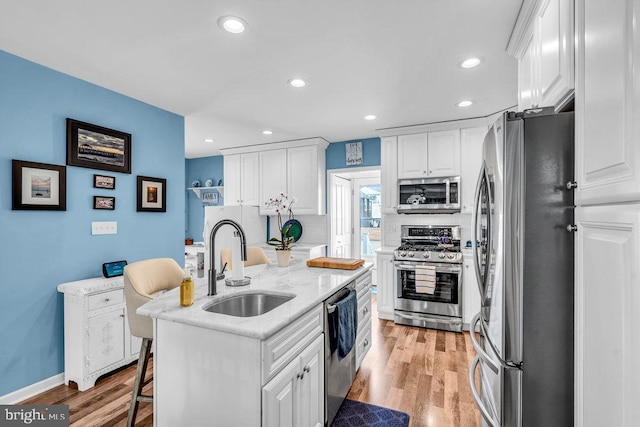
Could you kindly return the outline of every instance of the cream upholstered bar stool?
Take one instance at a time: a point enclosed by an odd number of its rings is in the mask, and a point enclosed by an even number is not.
[[[152,402],[154,397],[142,395],[143,387],[150,382],[152,378],[145,379],[145,375],[151,350],[153,335],[153,327],[152,318],[136,314],[136,309],[154,298],[161,291],[173,289],[181,284],[184,273],[176,261],[170,258],[156,258],[135,262],[124,267],[124,291],[128,318],[128,322],[131,335],[142,338],[141,348],[127,421],[127,427],[134,425],[138,409],[139,402]]]
[[[247,246],[247,258],[243,265],[246,267],[261,264],[271,264],[271,261],[260,247],[254,246]],[[231,248],[225,248],[220,250],[221,266],[221,270],[225,263],[227,264],[226,269],[231,270],[233,269],[232,264],[232,252]]]

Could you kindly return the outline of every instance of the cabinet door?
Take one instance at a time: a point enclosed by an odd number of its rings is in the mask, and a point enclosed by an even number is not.
[[[299,381],[299,389],[298,422],[297,426],[307,426],[320,427],[324,426],[324,335],[322,334],[300,354],[300,362],[301,370],[304,374]]]
[[[279,149],[275,150],[261,151],[259,155],[260,163],[260,199],[262,202],[260,205],[260,213],[264,215],[275,215],[275,209],[265,207],[264,202],[271,198],[278,196],[280,192],[287,192],[287,149]]]
[[[433,177],[439,177],[456,176],[460,174],[460,131],[456,129],[447,131],[433,132],[428,133],[428,176]]]
[[[241,176],[240,180],[241,186],[241,196],[242,204],[248,206],[259,206],[260,202],[259,195],[259,173],[260,169],[259,152],[241,154]]]
[[[637,283],[640,273],[640,204],[599,207],[577,207],[575,216],[578,227],[576,246],[575,317],[575,332],[576,414],[575,425],[588,427],[606,425],[628,427],[637,425],[640,418],[640,387],[640,369],[638,365],[640,358],[640,290]]]
[[[470,324],[472,319],[480,310],[481,306],[479,289],[472,257],[465,257],[463,263],[463,323]]]
[[[393,292],[395,280],[393,257],[393,253],[387,253],[377,252],[377,272],[378,276],[377,293],[377,305],[378,317],[382,319],[393,320],[394,300],[394,296]]]
[[[223,157],[224,169],[224,206],[238,205],[241,204],[241,154],[235,154],[233,155],[227,155]]]
[[[403,135],[398,137],[398,149],[397,153],[398,159],[398,178],[420,178],[428,176],[427,166],[428,140],[426,132],[421,134]]]
[[[320,214],[320,203],[324,207],[325,199],[320,200],[319,181],[318,148],[314,146],[307,146],[287,149],[287,181],[288,187],[287,192],[290,197],[295,197],[297,200],[293,206],[294,214]]]
[[[540,106],[558,106],[568,99],[573,92],[574,84],[574,30],[573,1],[547,0],[541,6],[537,28],[538,32],[539,54],[539,88]]]
[[[299,358],[295,358],[277,375],[262,388],[262,426],[267,427],[295,427],[301,425],[296,422],[298,399],[296,396],[298,389],[299,375],[301,370]]]
[[[580,205],[640,200],[640,151],[638,143],[640,136],[640,80],[637,73],[640,68],[640,33],[635,29],[640,19],[640,9],[637,2],[626,1],[610,2],[577,0],[576,5],[576,20],[577,32],[575,113],[576,127],[576,179],[577,183],[576,204]]]
[[[87,364],[89,373],[97,371],[124,359],[125,355],[125,309],[122,308],[88,318],[88,357]]]
[[[385,137],[381,139],[381,182],[382,186],[381,191],[381,212],[384,214],[396,214],[396,206],[398,205],[397,184],[398,175],[397,166],[398,168],[397,157],[398,150],[397,141],[398,137]]]
[[[518,63],[518,110],[521,111],[532,108],[538,104],[536,98],[534,77],[537,73],[534,73],[534,67],[536,52],[535,34],[534,31],[530,31],[527,38],[526,47],[523,54]]]
[[[461,180],[460,184],[461,188],[461,213],[466,214],[471,214],[473,207],[475,191],[482,161],[482,150],[484,138],[488,128],[485,126],[473,128],[461,129]]]

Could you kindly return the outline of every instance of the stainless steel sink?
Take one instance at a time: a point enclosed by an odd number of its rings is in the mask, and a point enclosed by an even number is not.
[[[226,298],[216,302],[208,306],[204,307],[205,311],[239,317],[249,317],[258,316],[266,313],[294,298],[294,295],[285,295],[262,293],[245,293]]]

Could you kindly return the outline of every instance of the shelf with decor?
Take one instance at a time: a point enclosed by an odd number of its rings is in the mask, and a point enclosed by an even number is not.
[[[204,191],[215,190],[219,193],[221,197],[224,197],[224,187],[222,186],[206,187],[207,186],[203,187],[191,187],[187,188],[187,190],[191,190],[195,193],[198,198],[201,198],[201,192]]]

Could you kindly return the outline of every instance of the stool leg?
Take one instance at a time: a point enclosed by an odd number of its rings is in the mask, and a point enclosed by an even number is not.
[[[127,427],[131,427],[134,426],[139,404],[139,397],[142,396],[142,390],[145,383],[144,379],[151,350],[152,339],[147,338],[143,338],[139,357],[137,365],[136,376],[133,388],[131,401],[127,419]]]

